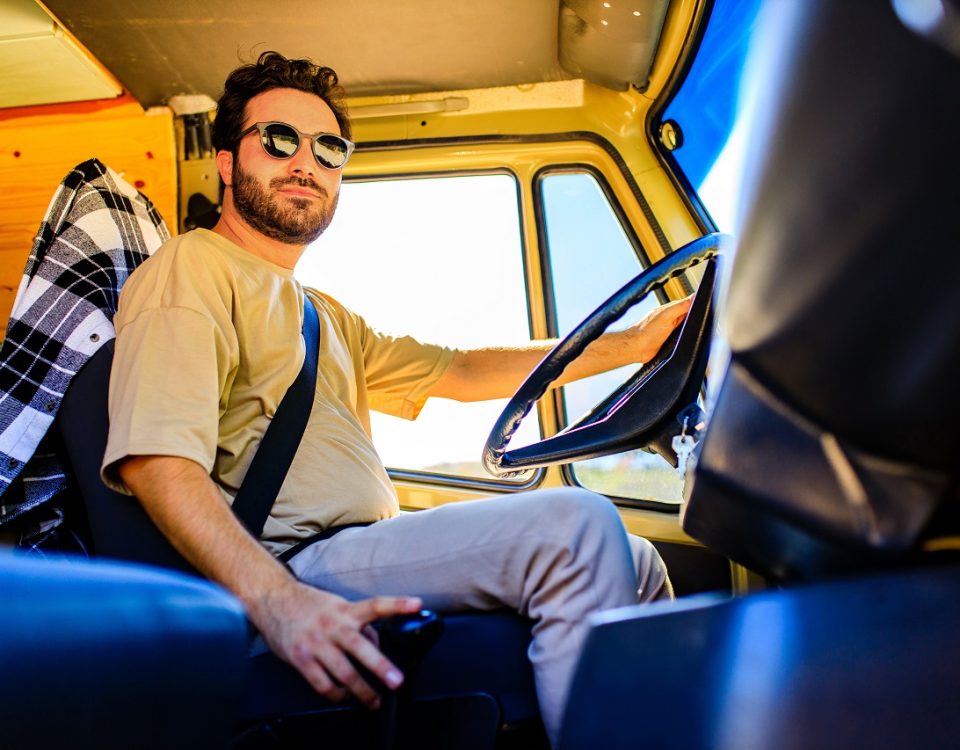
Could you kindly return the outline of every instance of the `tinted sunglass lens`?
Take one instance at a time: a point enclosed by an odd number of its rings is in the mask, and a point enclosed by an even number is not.
[[[316,157],[320,163],[326,167],[335,169],[343,166],[347,160],[348,154],[348,150],[347,143],[341,139],[334,136],[320,136],[314,140],[313,149]]]
[[[269,155],[279,158],[289,158],[295,154],[299,146],[299,136],[296,131],[288,126],[280,124],[270,124],[263,129],[262,144]]]

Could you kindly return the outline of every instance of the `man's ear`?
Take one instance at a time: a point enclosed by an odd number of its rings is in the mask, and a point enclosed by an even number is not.
[[[221,179],[226,187],[232,187],[233,161],[233,154],[227,150],[219,150],[216,155],[216,161],[219,174]]]

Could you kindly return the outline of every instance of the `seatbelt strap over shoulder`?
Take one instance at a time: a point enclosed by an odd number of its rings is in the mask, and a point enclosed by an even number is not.
[[[253,536],[259,539],[268,516],[299,446],[312,408],[316,386],[319,345],[319,318],[314,304],[305,292],[303,334],[306,351],[301,371],[286,392],[264,435],[232,505],[235,514]]]

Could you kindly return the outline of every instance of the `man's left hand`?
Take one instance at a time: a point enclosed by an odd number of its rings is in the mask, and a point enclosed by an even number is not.
[[[693,299],[692,295],[683,299],[662,305],[653,310],[640,321],[623,332],[628,335],[632,346],[636,347],[634,362],[647,362],[655,356],[670,335],[685,318],[689,311]]]

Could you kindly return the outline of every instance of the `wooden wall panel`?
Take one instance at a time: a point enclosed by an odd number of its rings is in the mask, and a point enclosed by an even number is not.
[[[173,233],[177,231],[177,180],[176,151],[172,112],[163,107],[145,111],[130,96],[113,100],[82,103],[5,109],[0,111],[0,340],[4,334],[12,305],[33,240],[56,186],[73,166],[95,156],[122,175],[155,203]]]

